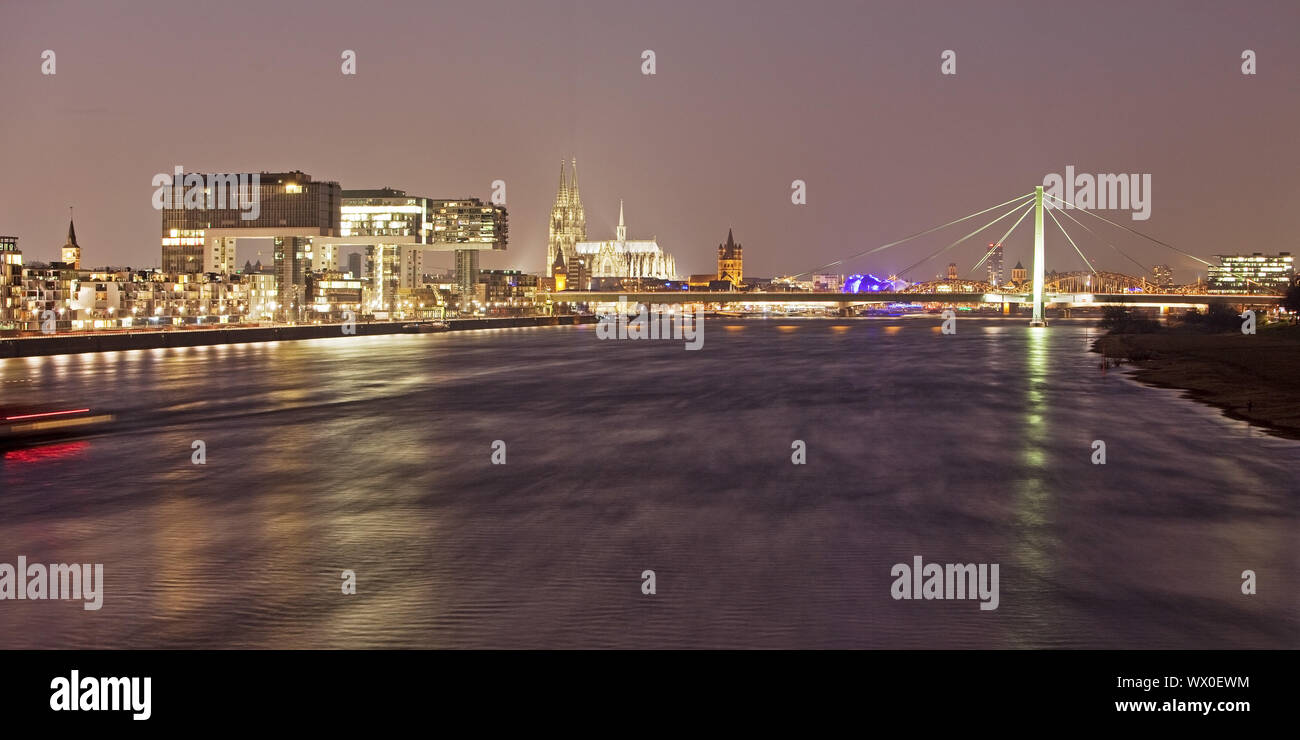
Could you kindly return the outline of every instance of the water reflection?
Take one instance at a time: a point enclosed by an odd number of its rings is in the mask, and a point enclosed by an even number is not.
[[[329,340],[213,348],[204,354],[157,350],[126,353],[91,363],[50,358],[0,361],[0,376],[33,376],[30,392],[69,400],[98,399],[124,422],[114,434],[0,457],[0,540],[12,555],[105,563],[109,591],[98,615],[32,606],[0,609],[0,647],[111,645],[125,647],[958,647],[1297,647],[1294,481],[1300,443],[1245,438],[1232,421],[1182,398],[1099,374],[1076,329],[966,320],[957,336],[936,335],[930,320],[833,321],[782,329],[774,322],[718,323],[701,352],[684,352],[678,342],[600,341],[588,327]],[[888,597],[890,566],[919,553],[934,562],[1001,562],[1001,606],[990,613],[968,604],[894,602]],[[1230,571],[1248,561],[1274,587],[1244,601]],[[1113,452],[1105,467],[1087,463],[1091,438],[1103,435]],[[657,570],[663,597],[649,602],[640,592],[639,573]],[[508,443],[508,465],[491,465],[490,444],[500,438]],[[358,598],[339,593],[344,568],[358,574]],[[792,439],[807,442],[808,465],[790,465]],[[190,463],[195,439],[207,443],[207,465]]]

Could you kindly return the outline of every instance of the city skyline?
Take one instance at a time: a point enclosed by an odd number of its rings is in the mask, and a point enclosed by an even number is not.
[[[1281,651],[1299,649],[1300,289],[1295,123],[1300,120],[1300,0],[807,0],[567,0],[226,2],[18,0],[0,4],[3,167],[0,190],[0,638],[14,717],[179,723],[349,716],[428,714],[429,681],[407,690],[370,689],[445,650],[482,664],[482,651],[871,651],[891,665],[867,692],[891,712],[1033,726],[1032,707],[1060,707],[1073,719],[1221,715],[1260,720],[1286,709]],[[917,691],[985,657],[1007,658],[955,691]],[[803,697],[763,680],[801,713],[827,697]]]
[[[513,234],[505,254],[484,255],[483,267],[546,271],[546,215],[553,199],[555,161],[573,155],[581,162],[590,233],[613,233],[619,199],[638,204],[636,223],[678,258],[682,275],[709,270],[717,242],[729,227],[744,235],[748,273],[771,276],[799,271],[942,222],[992,198],[1009,197],[1072,165],[1082,172],[1150,173],[1153,184],[1151,219],[1131,225],[1197,255],[1289,251],[1294,221],[1283,215],[1294,192],[1275,186],[1295,165],[1288,122],[1296,116],[1297,57],[1287,35],[1300,11],[1286,3],[1255,3],[1246,8],[1187,8],[1171,2],[1126,9],[1124,29],[1096,10],[1030,9],[1007,15],[957,7],[938,14],[900,4],[878,9],[821,3],[819,24],[796,22],[789,9],[768,5],[639,8],[574,2],[555,9],[510,4],[499,17],[457,19],[464,32],[431,53],[411,51],[422,22],[437,23],[437,11],[398,2],[381,18],[408,18],[403,25],[362,20],[340,31],[290,7],[257,8],[265,23],[237,34],[231,29],[256,6],[235,4],[215,13],[160,5],[146,6],[166,33],[150,48],[127,43],[127,24],[97,8],[31,7],[9,9],[0,56],[17,105],[0,125],[6,140],[18,142],[0,197],[0,231],[18,236],[30,260],[56,258],[69,204],[77,206],[90,264],[156,265],[157,212],[149,208],[150,177],[178,166],[194,171],[300,169],[350,188],[391,187],[443,197],[489,197],[493,180],[505,180]],[[1181,284],[1204,272],[1191,261],[1134,240],[1118,244],[1145,264],[1169,263]],[[930,251],[916,248],[847,265],[843,272],[890,271]],[[165,113],[190,90],[212,90],[213,116]],[[402,102],[410,112],[380,116],[392,94],[424,79],[432,92]],[[1104,268],[1123,269],[1126,263],[1098,241],[1088,251]],[[310,40],[286,56],[271,40],[290,29]],[[1005,245],[1008,264],[1029,255],[1024,236]],[[978,243],[952,255],[963,272],[980,256]],[[356,50],[357,76],[341,75],[339,54]],[[941,51],[955,49],[957,75],[940,75]],[[1240,74],[1244,48],[1258,54],[1258,75]],[[791,181],[807,182],[807,205],[790,204]],[[1110,121],[1095,115],[1099,98],[1127,114]],[[44,49],[58,53],[57,74],[40,74]],[[641,74],[641,52],[656,51],[656,75]],[[1069,252],[1049,245],[1048,260],[1068,270]],[[921,267],[914,280],[942,272],[948,256]],[[126,77],[153,81],[124,90],[111,81]],[[439,87],[443,78],[478,84]],[[549,44],[560,32],[573,43]],[[242,72],[259,84],[239,86]]]

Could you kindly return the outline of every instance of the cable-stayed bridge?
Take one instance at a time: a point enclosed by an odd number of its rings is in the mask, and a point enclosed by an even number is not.
[[[1211,267],[1211,262],[1055,196],[1037,186],[1034,191],[889,243],[868,249],[807,271],[788,276],[789,281],[842,266],[849,261],[876,254],[1004,208],[1011,207],[993,219],[899,271],[900,276],[966,242],[1000,222],[1015,217],[1010,226],[970,270],[977,270],[1032,212],[1034,225],[1031,278],[1018,284],[995,286],[980,281],[949,279],[914,284],[903,290],[873,290],[855,293],[835,292],[674,291],[660,292],[571,291],[555,294],[554,299],[568,303],[602,303],[623,300],[635,304],[829,304],[847,308],[855,305],[891,303],[999,304],[1005,308],[1027,304],[1032,307],[1031,326],[1045,326],[1044,308],[1116,305],[1148,306],[1161,308],[1203,306],[1213,304],[1268,307],[1278,304],[1282,296],[1266,294],[1214,294],[1161,290],[1144,278],[1098,270],[1057,217],[1056,211],[1091,235],[1100,236],[1068,211],[1075,210]],[[1088,270],[1048,275],[1045,270],[1045,214],[1053,222]],[[1148,269],[1106,239],[1103,243],[1148,273]]]

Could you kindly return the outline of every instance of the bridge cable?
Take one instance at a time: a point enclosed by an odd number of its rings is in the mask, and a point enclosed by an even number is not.
[[[965,241],[971,238],[999,221],[1015,213],[1021,206],[1018,204],[999,217],[975,230],[917,262],[895,273],[900,277],[907,272]],[[1031,203],[1026,206],[1026,213],[1033,208],[1033,204]]]
[[[908,236],[893,242],[840,259],[808,271],[793,274],[785,277],[793,278],[816,273],[826,269],[860,257],[875,253],[946,228],[1004,206],[1034,197],[1034,193],[1028,193],[1002,203],[943,224]]]
[[[1045,196],[1069,205],[1105,222],[1172,250],[1199,262],[1209,267],[1216,267],[1212,263],[1156,238],[1147,235],[1134,229],[1101,216],[1088,209],[1081,208],[1060,197],[1044,193]],[[1242,277],[1246,282],[1262,286],[1263,284],[1248,277]]]
[[[1095,232],[1073,216],[1066,210],[1052,205],[1053,210],[1062,210],[1062,214],[1089,233],[1101,239],[1110,248],[1143,270],[1143,274],[1151,272],[1151,269],[1136,260],[1107,240],[1101,237]]]
[[[1083,260],[1085,264],[1094,275],[1097,275],[1097,271],[1090,261],[1077,246],[1072,238],[1056,218],[1050,208],[1047,212],[1059,229],[1067,239],[1071,245]]]
[[[992,247],[985,253],[984,257],[971,268],[970,273],[974,273],[993,253],[996,248],[1002,245],[1009,236],[1028,215],[1032,209],[1033,205],[1031,202],[1030,207],[1024,211],[1019,218],[1007,231],[1000,239],[996,241],[994,247]]]
[[[1191,258],[1208,266],[1214,267],[1212,263],[1180,249],[1168,243],[1145,234],[1122,224],[1110,220],[1093,212],[1089,209],[1081,208],[1072,203],[1056,196],[1045,193],[1045,196],[1069,205],[1073,209],[1078,209],[1087,214],[1153,242]]]

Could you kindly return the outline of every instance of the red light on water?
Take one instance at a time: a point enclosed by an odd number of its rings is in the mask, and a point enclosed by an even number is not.
[[[49,460],[58,460],[78,456],[89,448],[89,444],[83,440],[77,442],[65,443],[27,449],[5,451],[1,459],[10,463],[31,463]]]
[[[70,410],[11,416],[5,417],[5,421],[12,421],[63,415],[90,412],[89,408]]]

